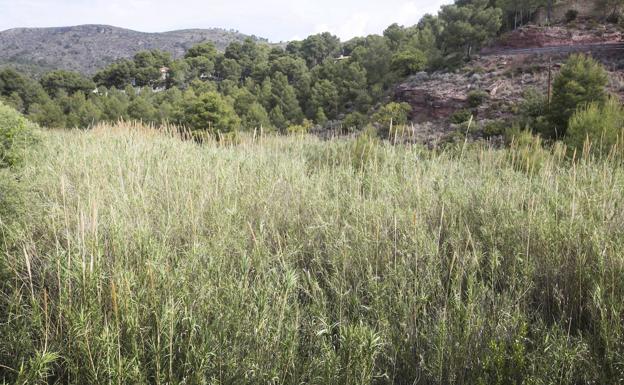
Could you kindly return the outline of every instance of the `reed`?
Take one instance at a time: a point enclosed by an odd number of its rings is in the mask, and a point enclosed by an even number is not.
[[[572,162],[561,149],[530,155],[523,146],[500,151],[483,145],[462,144],[457,150],[429,151],[413,146],[391,145],[369,138],[321,141],[312,137],[243,137],[235,143],[193,142],[149,128],[123,123],[90,131],[44,131],[39,146],[26,155],[26,164],[18,171],[23,207],[15,221],[2,221],[0,252],[0,382],[9,384],[622,384],[624,369],[624,174],[620,165],[610,159],[584,159]]]

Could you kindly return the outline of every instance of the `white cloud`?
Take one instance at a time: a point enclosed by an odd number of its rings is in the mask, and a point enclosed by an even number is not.
[[[374,33],[380,33],[389,25],[396,22],[405,25],[415,24],[423,14],[436,12],[440,5],[453,2],[450,0],[347,0],[150,0],[0,0],[0,28],[61,26],[92,23],[107,24],[150,32],[187,28],[201,28],[218,27],[236,29],[246,33],[266,37],[273,41],[290,40],[293,36],[302,37],[316,32],[329,31],[344,39]]]

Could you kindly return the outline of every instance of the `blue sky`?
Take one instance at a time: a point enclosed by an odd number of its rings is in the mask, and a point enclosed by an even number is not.
[[[299,39],[318,32],[329,31],[344,39],[383,31],[385,27],[395,22],[404,25],[414,25],[424,13],[436,13],[442,4],[451,3],[451,0],[290,0],[113,0],[0,0],[0,30],[18,27],[47,27],[86,24],[108,24],[148,32],[157,32],[178,29],[220,27],[268,38],[274,42]]]

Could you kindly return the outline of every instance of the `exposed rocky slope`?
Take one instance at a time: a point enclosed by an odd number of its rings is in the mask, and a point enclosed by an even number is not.
[[[610,43],[622,42],[624,34],[622,30],[619,26],[612,24],[603,25],[594,23],[577,23],[575,27],[571,28],[570,26],[562,25],[550,27],[542,27],[534,25],[528,25],[506,34],[501,37],[490,49],[495,50],[511,48],[521,48],[544,47],[564,45],[583,44]]]
[[[458,127],[452,124],[451,119],[455,112],[466,109],[474,115],[477,127],[492,121],[509,119],[515,115],[516,106],[523,100],[525,92],[531,88],[545,93],[548,87],[549,67],[554,76],[569,54],[564,53],[538,54],[528,54],[518,55],[512,48],[524,48],[554,46],[563,42],[596,43],[611,43],[623,41],[622,34],[613,27],[605,27],[605,33],[599,38],[587,28],[573,30],[560,27],[541,28],[532,26],[517,31],[495,46],[498,54],[480,57],[459,71],[452,73],[420,73],[408,79],[395,89],[395,99],[409,103],[412,107],[413,131],[410,135],[417,141],[431,144],[447,140],[457,132]],[[610,74],[609,91],[624,98],[624,58],[619,50],[611,51],[606,50],[591,53],[605,65]],[[471,91],[483,91],[489,96],[477,107],[471,107],[468,98]],[[502,47],[508,47],[513,54],[506,54]],[[509,40],[519,42],[510,45]]]
[[[223,49],[232,42],[244,40],[247,36],[238,32],[219,29],[198,29],[174,31],[161,33],[145,33],[104,25],[85,25],[81,26],[53,28],[24,28],[7,30],[0,33],[0,65],[11,65],[35,74],[54,69],[62,69],[78,71],[89,75],[120,58],[129,58],[141,50],[158,49],[170,52],[175,57],[181,57],[189,47],[201,42],[213,41],[219,49]]]

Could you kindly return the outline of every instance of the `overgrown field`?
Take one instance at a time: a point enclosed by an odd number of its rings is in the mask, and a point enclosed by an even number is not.
[[[101,127],[87,132],[44,131],[11,184],[21,203],[13,215],[3,217],[0,262],[0,383],[15,384],[611,384],[624,383],[624,172],[613,160],[571,162],[559,152],[536,149],[493,150],[479,145],[436,153],[413,147],[383,145],[372,139],[321,141],[310,137],[246,138],[237,145],[199,144],[143,129]]]

